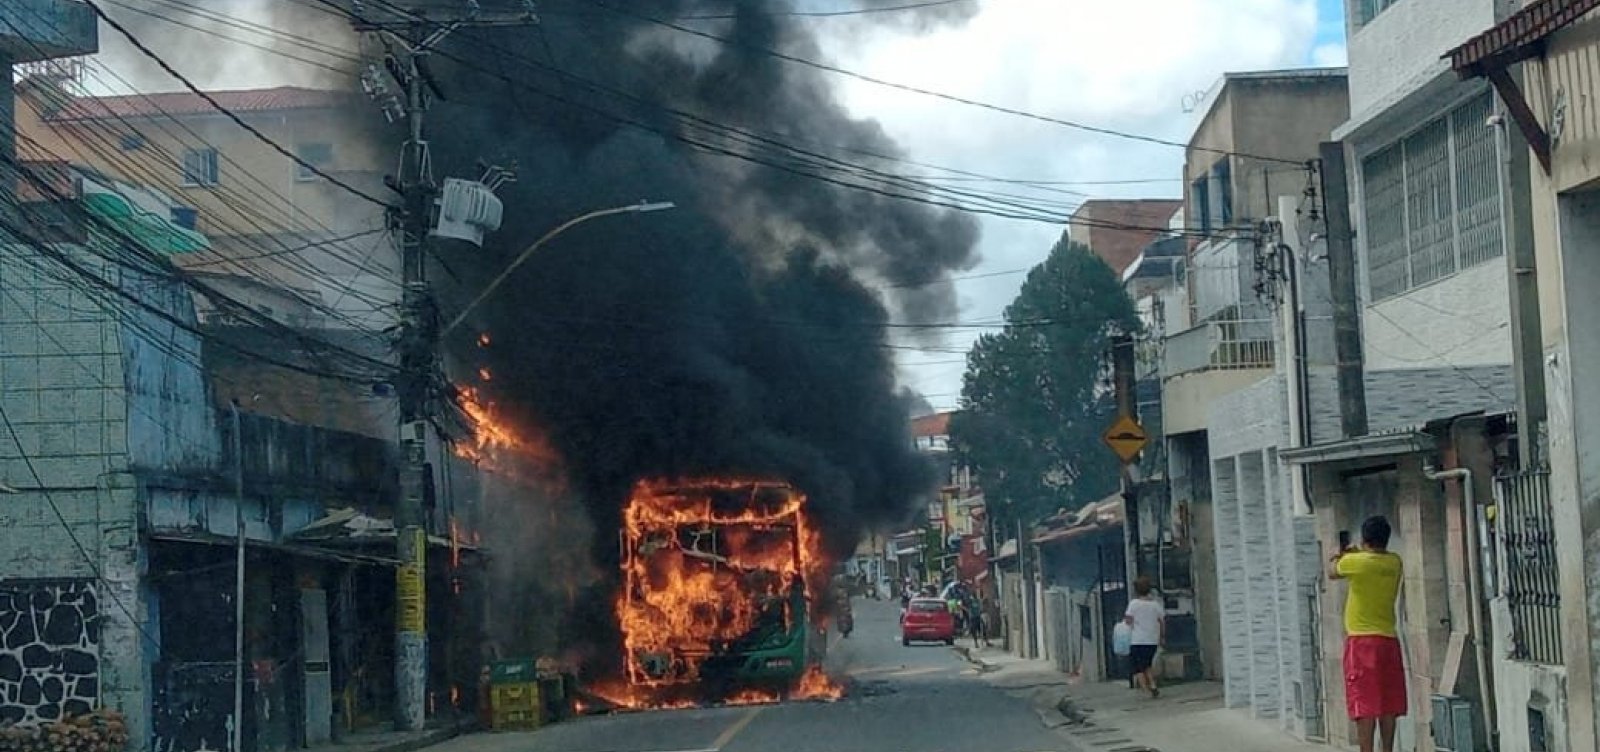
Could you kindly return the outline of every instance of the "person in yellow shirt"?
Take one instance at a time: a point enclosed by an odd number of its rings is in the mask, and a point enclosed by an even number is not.
[[[1388,522],[1383,516],[1373,516],[1362,522],[1360,548],[1342,550],[1333,557],[1329,577],[1349,582],[1344,613],[1346,637],[1343,662],[1347,708],[1350,717],[1356,722],[1359,748],[1363,752],[1374,752],[1374,730],[1381,737],[1381,752],[1393,752],[1397,717],[1407,714],[1407,696],[1402,653],[1396,622],[1397,603],[1402,575],[1402,558],[1386,549],[1392,532]]]

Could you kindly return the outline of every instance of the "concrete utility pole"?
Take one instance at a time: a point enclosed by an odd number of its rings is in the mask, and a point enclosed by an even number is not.
[[[1124,553],[1125,581],[1130,585],[1139,576],[1142,563],[1143,537],[1140,523],[1139,480],[1136,476],[1137,458],[1120,466],[1120,488],[1124,502]],[[1131,334],[1119,333],[1111,338],[1114,396],[1119,415],[1138,420],[1137,382],[1135,342]]]
[[[438,92],[427,62],[431,52],[451,33],[466,27],[526,26],[537,23],[530,1],[520,14],[490,14],[479,11],[476,2],[464,4],[465,16],[444,20],[399,10],[397,20],[369,20],[356,15],[355,31],[381,35],[389,52],[384,63],[403,91],[403,107],[408,133],[401,158],[401,170],[393,186],[403,197],[401,206],[390,211],[390,223],[397,230],[402,270],[402,307],[400,329],[400,372],[398,376],[400,465],[400,495],[394,513],[397,552],[395,685],[397,729],[418,731],[424,726],[427,706],[426,529],[423,509],[426,487],[431,481],[425,464],[439,336],[438,317],[426,276],[426,245],[433,228],[433,207],[440,191],[433,178],[424,122],[430,91]],[[363,86],[381,88],[377,74],[363,75]]]
[[[1333,300],[1334,336],[1337,384],[1340,406],[1342,434],[1347,438],[1365,435],[1369,430],[1364,381],[1364,356],[1362,352],[1356,261],[1343,142],[1324,142],[1319,145],[1326,224],[1330,283]]]
[[[1547,466],[1546,435],[1548,416],[1544,378],[1544,360],[1531,193],[1527,188],[1531,166],[1527,140],[1520,129],[1509,124],[1505,99],[1496,93],[1497,111],[1490,124],[1495,134],[1507,265],[1509,270],[1514,372],[1517,394],[1519,464],[1523,470]],[[1506,73],[1519,83],[1522,77],[1520,71]]]
[[[234,456],[235,524],[236,529],[235,554],[235,609],[233,707],[233,726],[231,736],[231,752],[242,752],[243,696],[245,661],[245,584],[246,562],[246,530],[243,512],[245,502],[244,489],[244,467],[242,429],[238,399],[230,400],[230,409],[232,425],[232,443]]]

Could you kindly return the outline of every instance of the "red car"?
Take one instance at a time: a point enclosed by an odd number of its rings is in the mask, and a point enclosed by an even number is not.
[[[945,601],[935,598],[913,598],[901,618],[902,645],[910,645],[912,641],[940,641],[953,646],[956,637],[954,616]]]

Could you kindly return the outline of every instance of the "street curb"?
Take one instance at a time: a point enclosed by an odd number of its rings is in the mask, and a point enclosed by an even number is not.
[[[390,744],[366,749],[362,752],[412,752],[440,744],[455,738],[481,729],[480,725],[474,722],[456,724],[425,733],[419,736]]]
[[[998,670],[1000,666],[986,662],[979,658],[976,658],[972,655],[971,648],[965,646],[957,645],[950,648],[961,655],[963,659],[977,668],[980,673],[989,673]]]

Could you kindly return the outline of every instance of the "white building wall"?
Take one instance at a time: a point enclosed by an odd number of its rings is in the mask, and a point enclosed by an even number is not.
[[[1354,7],[1359,0],[1349,0],[1347,4],[1350,33],[1348,37],[1350,108],[1353,118],[1384,106],[1384,102],[1440,68],[1442,54],[1494,24],[1494,0],[1399,0],[1363,26],[1355,27]]]
[[[1511,351],[1509,284],[1503,256],[1481,263],[1398,296],[1367,306],[1363,311],[1363,345],[1367,368],[1375,371],[1426,368],[1467,367],[1510,363]]]
[[[1294,516],[1288,469],[1279,463],[1276,450],[1288,440],[1284,378],[1278,375],[1219,399],[1210,406],[1209,426],[1220,617],[1225,663],[1223,675],[1227,705],[1242,708],[1284,730],[1302,736],[1321,733],[1322,725],[1315,654],[1316,642],[1310,611],[1319,559],[1312,518]]]

